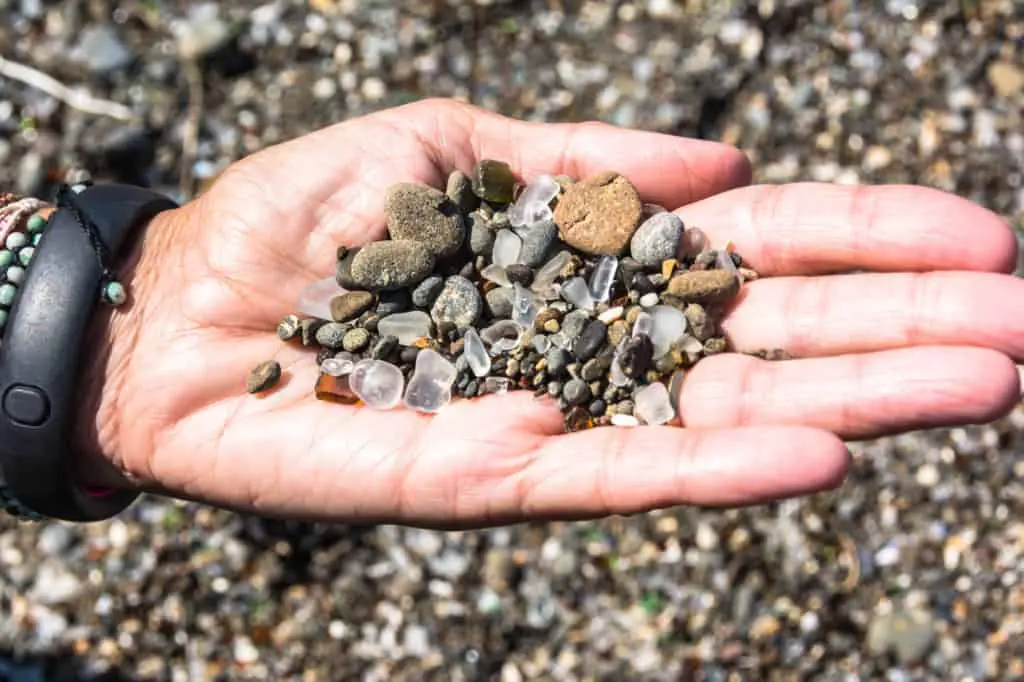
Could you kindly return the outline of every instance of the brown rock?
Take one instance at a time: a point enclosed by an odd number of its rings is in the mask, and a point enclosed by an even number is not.
[[[600,255],[621,255],[628,247],[631,237],[639,225],[642,215],[642,203],[636,189],[625,177],[613,172],[606,172],[583,180],[568,187],[555,208],[553,217],[563,241],[571,246],[589,254]]]
[[[335,297],[330,301],[330,308],[332,319],[336,322],[346,322],[358,317],[371,308],[375,301],[374,295],[368,292],[360,291],[351,291]]]
[[[392,240],[415,240],[426,246],[435,258],[442,259],[455,253],[463,243],[466,231],[465,224],[457,206],[443,193],[431,187],[412,183],[398,183],[390,188],[386,197],[385,210],[388,232]]]
[[[715,332],[715,325],[701,305],[694,303],[686,306],[683,312],[695,337],[702,342],[707,340],[713,336]]]
[[[248,393],[261,393],[270,389],[277,383],[281,376],[281,365],[276,361],[271,360],[261,363],[251,370],[247,379],[246,389]]]
[[[669,281],[667,292],[672,295],[688,302],[721,302],[735,297],[739,290],[739,280],[734,274],[724,270],[689,271],[676,275]]]

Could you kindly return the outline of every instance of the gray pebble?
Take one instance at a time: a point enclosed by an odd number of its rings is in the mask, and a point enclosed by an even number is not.
[[[520,362],[515,358],[510,358],[507,363],[505,373],[507,377],[511,378],[515,378],[519,374],[520,370]]]
[[[589,360],[583,364],[580,373],[582,379],[589,382],[597,380],[604,377],[611,367],[612,356],[609,352],[598,357]]]
[[[519,259],[521,263],[530,267],[537,267],[544,263],[547,255],[558,233],[557,227],[553,221],[548,220],[535,224],[528,229],[522,243]]]
[[[589,405],[588,410],[592,416],[596,417],[600,417],[604,415],[606,411],[606,403],[600,399],[595,400]]]
[[[557,381],[550,381],[547,386],[547,393],[552,397],[557,397],[561,394],[562,390],[562,384]]]
[[[359,352],[366,348],[370,340],[370,333],[366,330],[362,328],[356,327],[345,333],[342,344],[344,350],[350,352]]]
[[[403,347],[400,353],[400,359],[402,363],[410,365],[414,363],[420,351],[419,347],[409,346],[407,347]]]
[[[379,297],[376,312],[381,317],[407,311],[411,304],[410,298],[408,292],[404,289],[394,291],[382,292]]]
[[[318,331],[325,323],[325,321],[316,319],[305,319],[300,322],[299,331],[301,338],[301,342],[303,346],[309,346],[313,344],[316,339],[316,335]]]
[[[387,291],[400,289],[417,284],[430,274],[434,266],[434,259],[427,247],[417,241],[382,241],[372,242],[361,248],[352,257],[349,272],[353,284],[358,288],[373,291]]]
[[[490,255],[492,251],[495,238],[495,232],[491,229],[487,220],[478,213],[473,213],[468,217],[470,239],[469,243],[471,252],[475,255]]]
[[[431,310],[431,318],[439,325],[445,322],[450,322],[454,324],[461,330],[470,327],[480,316],[483,306],[483,298],[474,284],[469,280],[461,276],[456,275],[448,278],[445,283]]]
[[[676,257],[683,231],[683,222],[676,214],[668,212],[656,214],[644,222],[632,236],[630,247],[632,257],[645,266],[651,267],[660,265],[663,261]]]
[[[574,310],[566,315],[561,324],[562,331],[569,339],[574,339],[580,335],[590,320],[590,312],[580,309]]]
[[[446,194],[450,201],[456,205],[462,212],[467,213],[474,210],[479,204],[479,200],[473,192],[471,182],[468,176],[461,171],[456,169],[449,176],[446,187]]]
[[[489,290],[485,296],[487,306],[490,313],[494,318],[505,319],[511,317],[512,311],[512,289],[508,287],[499,287]]]
[[[581,405],[591,400],[592,396],[590,386],[585,382],[579,379],[573,379],[565,384],[562,394],[569,405]]]
[[[555,347],[549,350],[545,356],[548,374],[552,376],[559,376],[565,372],[571,358],[568,352],[563,349]]]
[[[574,351],[575,356],[579,361],[584,361],[594,356],[607,339],[608,331],[607,326],[599,320],[592,320],[587,325],[577,340]]]
[[[285,341],[292,339],[299,333],[300,327],[300,321],[298,317],[294,315],[286,315],[280,322],[277,327],[277,334],[280,340]]]
[[[463,218],[458,208],[445,194],[434,188],[416,183],[399,183],[391,187],[386,198],[385,211],[389,235],[393,241],[415,241],[423,244],[435,258],[445,258],[455,253],[463,243],[466,230]]]
[[[380,338],[374,345],[371,351],[371,357],[374,359],[386,359],[392,356],[399,346],[399,341],[397,337],[389,335]]]
[[[529,288],[533,281],[534,277],[534,273],[533,269],[523,264],[511,264],[506,269],[506,275],[512,284],[518,284],[524,287]]]
[[[434,302],[444,286],[444,279],[436,274],[425,279],[411,291],[411,300],[414,306],[418,308],[429,308]]]
[[[334,350],[339,349],[343,347],[343,340],[348,330],[347,326],[340,323],[331,322],[325,324],[318,329],[315,334],[316,342],[322,346]]]

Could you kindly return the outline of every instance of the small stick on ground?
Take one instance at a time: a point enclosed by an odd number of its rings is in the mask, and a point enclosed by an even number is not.
[[[198,64],[193,60],[183,60],[183,68],[189,94],[188,115],[183,136],[179,184],[179,191],[182,198],[187,201],[193,194],[193,182],[192,169],[197,151],[200,125],[203,107],[203,83],[202,72]]]
[[[23,83],[42,91],[63,102],[71,108],[90,114],[110,117],[122,121],[132,121],[136,116],[129,107],[111,101],[97,98],[82,90],[73,88],[63,83],[43,72],[28,66],[0,56],[0,75]]]

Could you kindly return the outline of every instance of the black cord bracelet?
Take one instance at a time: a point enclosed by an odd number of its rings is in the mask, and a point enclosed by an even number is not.
[[[83,487],[76,477],[75,456],[69,443],[78,401],[77,392],[82,344],[98,299],[111,300],[111,289],[119,287],[110,265],[128,243],[130,234],[160,212],[178,207],[171,199],[146,189],[122,185],[98,185],[76,194],[64,187],[58,197],[58,210],[50,219],[4,327],[0,359],[0,499],[14,500],[12,507],[26,517],[47,517],[71,521],[94,521],[112,517],[132,503],[139,493],[119,490],[98,494]]]

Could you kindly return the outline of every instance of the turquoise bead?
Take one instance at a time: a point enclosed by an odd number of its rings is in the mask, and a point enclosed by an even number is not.
[[[5,244],[8,249],[15,250],[25,246],[28,244],[28,237],[25,233],[19,232],[14,232],[7,236]]]
[[[17,288],[12,284],[7,283],[7,284],[0,285],[0,305],[7,307],[10,307],[14,302],[17,292]]]
[[[32,246],[37,246],[41,241],[43,237],[43,233],[40,232],[33,235],[31,242]]]
[[[20,266],[11,266],[6,269],[6,277],[7,281],[15,285],[20,285],[23,283],[26,272],[24,268]]]
[[[29,218],[26,226],[28,231],[34,233],[41,232],[47,224],[46,219],[39,215],[34,215]]]
[[[17,259],[16,254],[12,251],[4,249],[0,251],[0,269],[6,269],[15,263]]]
[[[111,281],[104,287],[103,294],[104,299],[109,303],[115,306],[119,306],[125,303],[127,298],[127,293],[125,287],[119,282],[115,281]]]
[[[31,246],[27,246],[23,248],[18,252],[19,260],[23,266],[28,266],[34,254],[35,249]]]

